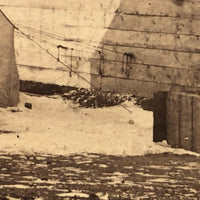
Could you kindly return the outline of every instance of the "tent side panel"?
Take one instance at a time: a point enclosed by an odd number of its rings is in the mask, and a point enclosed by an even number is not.
[[[19,100],[19,76],[17,67],[15,57],[14,39],[14,29],[12,29],[12,34],[10,35],[11,47],[10,53],[11,53],[10,68],[10,77],[9,94],[10,98],[9,99],[9,106],[16,106],[18,104]]]
[[[1,45],[0,52],[0,107],[15,106],[16,106],[19,101],[19,80],[18,73],[15,60],[14,43],[14,29],[13,27],[1,13],[0,15],[0,31],[1,29],[0,36],[0,47]]]

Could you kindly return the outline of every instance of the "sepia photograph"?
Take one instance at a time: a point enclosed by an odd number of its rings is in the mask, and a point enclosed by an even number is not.
[[[0,200],[200,200],[200,0],[11,0],[0,0]]]

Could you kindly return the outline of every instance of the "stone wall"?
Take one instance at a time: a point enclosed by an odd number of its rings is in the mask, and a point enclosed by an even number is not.
[[[98,46],[104,35],[112,20],[121,0],[98,0],[94,1],[84,0],[60,0],[57,2],[51,0],[47,1],[43,0],[35,0],[31,1],[27,0],[20,1],[16,0],[1,0],[0,7],[17,27],[25,33],[56,57],[57,57],[58,51],[57,46],[61,45],[68,48],[68,50],[60,49],[59,60],[69,67],[72,62],[72,68],[80,74],[80,76],[74,74],[70,75],[67,67],[59,63],[56,59],[51,57],[47,53],[21,34],[19,31],[16,31],[15,38],[16,56],[21,80],[26,80],[63,85],[67,85],[90,88],[90,57],[98,58]],[[89,82],[87,82],[80,78],[81,76]]]
[[[98,59],[92,59],[91,68],[91,72],[96,75],[92,75],[92,82],[95,87],[105,90],[109,90],[121,92],[131,92],[141,96],[151,97],[158,91],[166,91],[180,88],[190,90],[198,89],[200,86],[200,78],[199,74],[200,64],[200,11],[200,1],[192,0],[187,1],[181,0],[168,0],[164,1],[158,0],[122,0],[110,25],[101,43],[103,51],[103,58],[101,62],[101,74],[99,74],[99,69],[100,63]]]
[[[199,84],[200,50],[200,0],[116,0],[97,0],[93,1],[85,0],[60,0],[58,4],[51,0],[47,1],[32,0],[34,1],[25,0],[21,2],[14,0],[1,0],[0,6],[12,21],[22,30],[55,56],[58,55],[57,46],[61,45],[69,49],[61,49],[59,59],[69,67],[72,63],[72,68],[87,80],[89,83],[73,73],[70,77],[69,69],[58,62],[44,51],[28,40],[20,33],[16,32],[15,42],[17,62],[19,69],[21,79],[63,85],[67,85],[90,88],[100,88],[107,91],[126,92],[134,93],[139,96],[152,97],[154,92],[161,91],[176,90],[180,88],[191,90],[198,90]]]

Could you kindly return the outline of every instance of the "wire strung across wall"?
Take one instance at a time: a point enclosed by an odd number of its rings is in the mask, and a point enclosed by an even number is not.
[[[57,46],[58,52],[57,60],[59,63],[60,59],[60,49],[63,49],[65,52],[66,53],[69,49],[71,53],[70,56],[70,66],[69,77],[72,77],[72,66],[73,56],[72,58],[73,54],[73,50],[75,49],[71,48],[65,47],[61,45],[59,45]],[[66,57],[67,58],[65,55],[65,64],[67,63],[66,59],[67,61]]]
[[[51,33],[39,30],[36,29],[31,27],[18,24],[16,25],[20,26],[25,27],[29,29],[32,29],[33,32],[37,32],[41,35],[46,35],[48,37],[56,39],[62,41],[72,43],[76,43],[77,46],[81,44],[82,45],[86,45],[85,49],[86,48],[99,49],[103,48],[99,46],[96,46],[93,44],[100,45],[104,46],[104,50],[107,51],[123,55],[125,53],[119,51],[106,48],[105,49],[105,45],[109,46],[109,45],[129,47],[129,44],[124,46],[124,45],[104,43],[99,43],[92,41],[89,40],[88,42],[90,42],[87,44],[83,42],[85,41],[70,39],[66,39],[65,37]],[[186,50],[182,50],[176,49],[177,50],[171,49],[159,48],[151,47],[147,47],[141,46],[135,45],[137,46],[130,46],[131,47],[140,49],[144,49],[155,50],[159,50],[173,52],[178,52],[194,54],[200,54],[200,52],[198,50],[190,51]],[[90,44],[92,43],[93,45]]]
[[[71,43],[75,43],[75,45],[80,46],[85,45],[84,49],[85,48],[90,49],[98,51],[100,50],[103,48],[98,46],[92,45],[91,44],[92,43],[98,45],[99,45],[99,43],[91,42],[90,43],[90,44],[85,44],[84,42],[72,40],[67,40],[65,37],[57,35],[58,34],[54,34],[47,32],[46,32],[32,28],[32,27],[25,26],[23,25],[18,24],[16,25],[21,26],[26,28],[31,29],[31,32],[36,32],[41,35],[51,38],[65,42]],[[113,50],[105,48],[104,49],[105,51],[109,51],[115,53],[123,55],[125,53],[118,51]],[[98,48],[99,50],[97,50]]]
[[[95,75],[100,75],[102,80],[103,77],[105,77],[122,79],[126,79],[139,81],[152,83],[163,84],[171,85],[171,83],[155,82],[157,81],[149,80],[141,79],[133,78],[125,77],[127,78],[123,77],[121,77],[117,76],[119,77],[116,76],[99,74],[89,73],[77,71],[72,70],[74,71],[71,72],[76,72],[76,73],[79,77],[79,74],[84,74],[82,73],[86,74]],[[86,82],[90,84],[92,86],[90,81],[86,80]],[[175,84],[173,85],[183,86],[185,85]],[[48,54],[49,54],[48,50],[45,49]],[[65,66],[67,65],[59,61],[61,63],[65,65]],[[69,68],[70,71],[71,69],[71,67],[67,67]],[[28,39],[30,39],[30,36],[28,36]],[[61,79],[63,76],[65,75],[61,76]],[[101,60],[100,58],[99,60]],[[182,69],[181,67],[180,69]],[[190,70],[189,68],[188,70]],[[190,87],[189,85],[188,87]],[[193,87],[192,85],[191,87]]]
[[[66,39],[64,37],[56,35],[55,37],[53,36],[54,34],[46,32],[42,32],[30,27],[24,26],[27,28],[33,29],[34,30],[42,35],[48,34],[47,38],[48,37],[56,39],[61,38],[62,38],[61,40],[70,43],[68,44],[72,44],[72,43],[83,48],[83,45],[87,45],[85,46],[84,47],[84,52],[92,53],[93,52],[86,51],[85,48],[88,49],[92,49],[94,52],[94,50],[98,52],[103,49],[102,48],[102,47],[95,46],[93,45],[85,44],[79,41],[66,41]],[[172,68],[171,66],[167,66],[155,64],[151,64],[147,63],[136,62],[136,60],[135,59],[134,64],[144,66],[150,66],[162,68]],[[103,50],[105,51],[112,52],[116,54],[120,54],[122,56],[122,60],[124,55],[125,54],[130,54],[130,52],[122,52],[116,51],[109,49],[108,49],[104,47]],[[173,66],[174,69],[188,70],[187,71],[191,70],[191,68],[179,67],[177,67]],[[106,60],[110,61],[119,62],[117,63],[122,62],[122,66],[123,64],[123,59],[122,61],[111,59],[106,58]],[[81,56],[77,56],[80,60],[80,58],[84,58],[89,59],[93,57],[89,56],[91,57]],[[74,47],[73,46],[74,51],[78,52],[82,52],[82,50],[79,50]],[[51,43],[45,40],[45,42],[49,44]],[[50,44],[54,46],[56,45],[54,44]],[[131,65],[129,65],[130,67],[128,68],[131,68]],[[107,55],[106,53],[103,54]],[[191,51],[190,53],[192,53]],[[95,59],[97,59],[96,57]],[[98,49],[100,50],[97,50]],[[127,74],[128,76],[128,73]]]
[[[153,64],[146,63],[136,62],[136,60],[134,60],[134,63],[130,62],[133,63],[131,64],[129,62],[129,68],[131,68],[131,65],[134,64],[137,65],[146,66],[150,66],[150,65],[154,67],[165,68],[170,68],[184,70],[188,70],[188,71],[192,70],[191,68],[177,67],[173,67],[161,65]],[[122,56],[122,60],[120,61],[121,60],[116,60],[112,59],[104,58],[105,61],[110,61],[120,63],[122,64],[122,67],[123,69],[124,61],[123,59],[125,54],[131,54],[129,53],[124,53],[116,51],[109,50],[105,48],[103,48],[103,50],[108,51],[109,51],[123,55]],[[72,56],[77,58],[81,59],[80,58],[90,59],[93,57],[79,56]],[[83,51],[73,48],[73,50],[78,52],[82,52]],[[88,53],[92,53],[93,52],[86,51],[84,48],[84,52]],[[94,50],[97,52],[99,52],[99,50],[93,49]],[[44,42],[48,42],[48,44],[49,44],[51,43],[45,40]],[[93,58],[97,60],[99,59],[100,60],[99,58]],[[55,44],[51,44],[53,46],[55,46]],[[70,41],[74,43],[76,42],[72,41]],[[102,52],[102,53],[106,55],[106,53],[104,53]],[[80,44],[76,44],[77,46]],[[82,47],[81,44],[80,46]],[[33,35],[32,37],[34,37]],[[102,50],[102,48],[100,49]]]
[[[31,40],[30,36],[26,35],[23,31],[16,27],[16,29],[20,32],[31,41],[40,48],[53,58],[57,60],[56,56],[55,56],[52,54],[38,43],[32,39]],[[97,92],[98,90],[95,85],[94,85],[89,81],[81,75],[80,74],[79,72],[73,70],[67,65],[61,61],[57,61],[60,63],[65,66],[69,69],[79,77],[83,80],[88,83],[92,86],[93,86],[93,90],[94,88]],[[131,111],[127,108],[120,104],[121,107],[126,110],[130,113],[132,113],[132,111]],[[61,75],[63,76],[59,77],[59,79],[63,77],[65,75]],[[100,90],[101,92],[101,87]]]
[[[47,50],[49,49],[46,49],[37,42],[30,37],[30,36],[26,34],[20,29],[16,27],[16,29],[28,39],[31,41],[37,46],[49,55],[60,63],[73,73],[75,74],[90,85],[94,88],[96,88],[96,86],[94,85],[84,77],[81,75],[79,75],[86,72],[79,72],[74,70],[70,68],[71,67],[61,61],[59,61],[57,60],[57,56],[54,55]],[[114,76],[110,75],[102,75],[102,78],[105,77],[124,79],[133,80],[137,81],[153,83],[158,84],[163,84],[170,85],[183,86],[183,87],[186,85],[176,84],[160,82],[157,82],[153,80],[149,80],[133,78],[121,77]],[[200,88],[200,87],[196,86],[188,86],[186,87]],[[87,73],[93,75],[95,74],[89,73]],[[94,75],[98,75],[100,74],[96,74]]]
[[[139,65],[141,67],[148,67],[148,66],[160,68],[165,68],[181,70],[191,71],[193,69],[191,68],[178,67],[172,66],[168,66],[153,64],[138,62],[134,59],[134,63],[133,61],[126,61],[125,63],[125,55],[128,55],[132,53],[124,53],[122,57],[122,60],[109,59],[104,57],[103,59],[104,61],[113,62],[117,63],[122,64],[122,72],[124,72],[125,71],[123,69],[126,62],[126,67],[127,65],[130,70],[132,67],[132,65]],[[100,61],[100,58],[94,57],[83,56],[77,55],[69,56],[71,55],[60,55],[60,51],[58,51],[58,53],[57,58],[59,62],[60,57],[67,57],[80,60],[81,59],[93,59],[99,61]],[[73,48],[73,51],[81,52],[83,51],[79,50]],[[106,55],[105,53],[101,52],[101,54]],[[100,51],[95,50],[99,53]],[[33,36],[32,36],[33,38],[35,37]],[[64,47],[67,48],[69,47]],[[70,47],[69,48],[70,50]],[[85,50],[84,51],[85,53]]]
[[[31,41],[37,46],[49,55],[56,60],[57,60],[57,57],[51,53],[46,49],[34,40],[20,29],[16,27],[17,30]],[[82,76],[77,72],[75,70],[71,70],[74,74],[78,75],[79,79],[80,78],[91,85],[92,86],[95,88],[94,85],[92,85],[92,83],[86,79],[86,78]],[[61,61],[57,61],[60,63],[65,66],[68,70],[70,70],[70,66],[69,66]]]
[[[155,17],[158,18],[156,17],[171,18],[177,18],[177,15],[173,15],[159,14],[144,14],[128,12],[124,11],[118,12],[118,10],[113,11],[109,12],[107,10],[107,13],[118,14],[129,15],[142,16],[149,17],[147,16],[151,17]],[[43,6],[42,8],[39,6],[34,6],[36,7],[31,7],[31,9],[36,9],[51,10],[55,11],[56,10],[66,10],[66,8],[56,8],[53,6],[54,7],[48,6]],[[21,8],[30,9],[30,6],[20,5],[12,5],[4,4],[0,4],[0,7],[6,7]],[[178,16],[179,19],[189,19],[192,17],[190,16]],[[192,3],[196,2],[200,2],[199,0],[187,0],[188,2],[192,2]],[[199,19],[198,15],[197,17],[193,16],[193,19]],[[80,10],[79,8],[79,11],[83,11],[85,10]]]
[[[84,52],[92,54],[90,53],[94,53],[94,51],[98,52],[99,50],[96,49],[100,47],[90,46],[90,45],[79,42],[73,41],[67,41],[61,40],[63,43],[63,41],[67,43],[69,43],[74,46],[74,45],[82,48],[83,49],[84,47]],[[41,41],[45,43],[49,43],[48,44],[55,47],[55,43],[52,43],[46,40],[40,38],[40,42]],[[74,48],[74,51],[81,52],[83,52],[83,50],[77,49]],[[59,40],[53,37],[49,37],[57,40]],[[42,35],[44,36],[42,33],[40,36]],[[31,36],[34,37],[35,39],[35,36]],[[19,34],[21,35],[20,32]],[[88,50],[85,50],[86,49]]]
[[[200,87],[196,86],[189,86],[189,85],[187,86],[179,84],[174,83],[172,84],[173,83],[162,82],[158,82],[150,80],[141,79],[137,78],[129,78],[120,76],[116,76],[110,75],[102,74],[102,78],[115,78],[125,80],[129,80],[142,82],[158,84],[165,85],[169,85],[185,87],[194,88],[200,88]],[[85,72],[76,70],[77,74],[85,74],[90,75],[99,76],[99,73],[97,73]],[[26,67],[37,68],[46,69],[50,69],[52,68],[45,68],[36,66],[24,65],[22,65]],[[66,76],[66,74],[64,74],[60,76],[55,79],[52,80],[53,82],[58,80]],[[63,70],[63,72],[67,72],[67,70]],[[59,70],[57,69],[52,69],[54,70]],[[93,85],[91,84],[90,84],[91,86]],[[114,90],[113,92],[115,92]],[[95,90],[95,87],[94,88]]]
[[[129,78],[131,69],[132,69],[132,63],[133,59],[135,61],[136,58],[134,54],[132,53],[124,53],[122,57],[122,72],[126,74],[124,75],[128,76],[126,77]],[[124,66],[125,64],[125,68]]]

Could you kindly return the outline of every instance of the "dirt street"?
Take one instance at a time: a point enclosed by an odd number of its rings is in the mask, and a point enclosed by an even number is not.
[[[60,200],[64,199],[73,200],[93,199],[97,198],[106,200],[128,200],[132,199],[141,200],[165,200],[177,200],[181,199],[188,200],[193,199],[195,200],[200,199],[200,160],[198,157],[186,155],[160,154],[156,155],[136,156],[132,157],[110,156],[95,154],[85,154],[65,156],[58,156],[34,154],[28,155],[8,155],[1,152],[0,159],[0,200],[16,199],[29,200],[35,199],[42,200]]]

